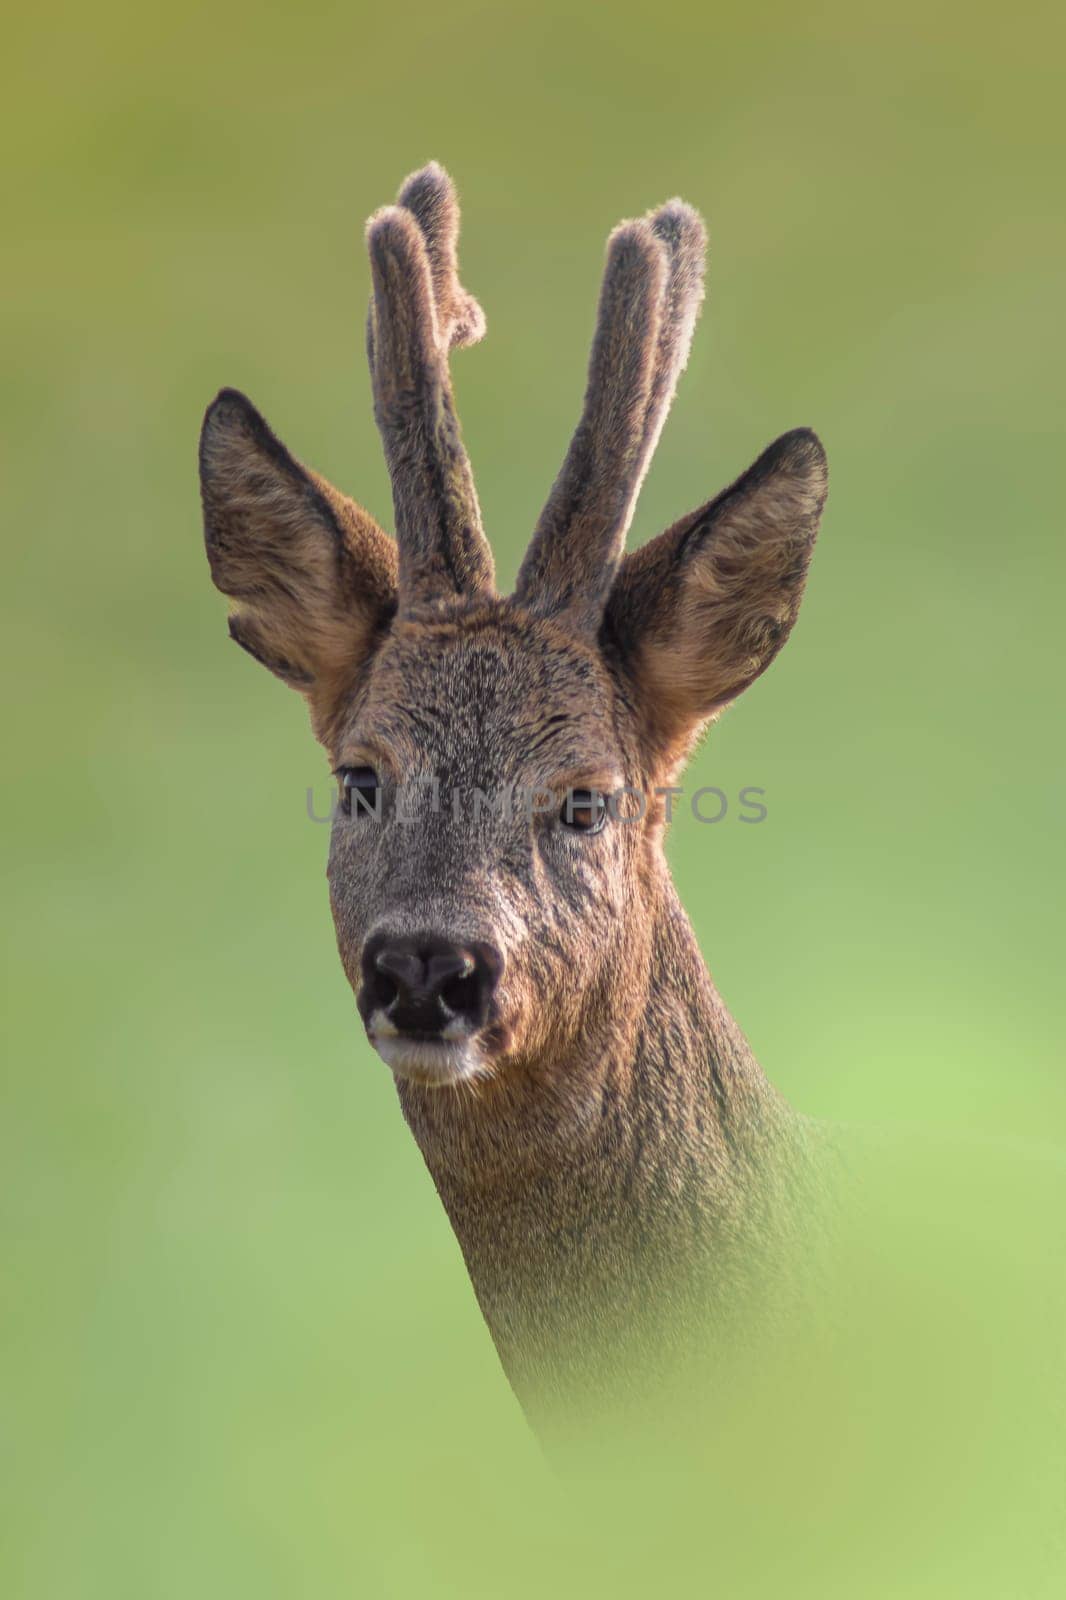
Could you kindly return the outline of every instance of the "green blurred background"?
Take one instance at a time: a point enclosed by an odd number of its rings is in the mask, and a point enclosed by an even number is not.
[[[764,825],[677,823],[670,846],[680,887],[719,985],[773,1079],[807,1112],[1040,1153],[1066,1147],[1062,1036],[1062,310],[1063,30],[1058,6],[666,4],[250,7],[223,0],[161,9],[106,0],[95,7],[27,6],[5,19],[2,362],[4,742],[3,1519],[0,1589],[13,1600],[606,1592],[701,1592],[724,1560],[719,1477],[687,1477],[688,1525],[711,1539],[682,1553],[646,1512],[640,1558],[608,1528],[612,1488],[597,1511],[551,1487],[495,1362],[454,1242],[338,967],[324,886],[326,831],[305,819],[305,789],[328,783],[300,701],[230,646],[202,553],[194,451],[202,409],[221,383],[245,388],[295,452],[389,521],[389,498],[364,375],[362,219],[429,157],[450,167],[465,201],[463,271],[488,313],[488,340],[454,362],[461,412],[503,581],[510,579],[577,414],[604,241],[612,224],[678,192],[708,216],[712,261],[705,319],[636,519],[640,540],[719,489],[785,427],[815,425],[829,449],[832,493],[802,617],[783,659],[724,721],[695,761],[688,782],[766,788]],[[796,1564],[781,1568],[797,1474],[778,1495],[726,1497],[737,1569],[725,1593],[800,1593]],[[841,1594],[975,1594],[974,1583],[891,1546],[862,1571],[844,1562]],[[831,1494],[799,1519],[840,1555],[840,1509]],[[746,1515],[763,1565],[744,1569]]]

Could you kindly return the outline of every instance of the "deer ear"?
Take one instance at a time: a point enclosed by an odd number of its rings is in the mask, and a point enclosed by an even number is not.
[[[604,647],[620,658],[635,689],[649,739],[659,759],[678,760],[699,727],[766,670],[784,643],[795,620],[827,490],[826,458],[818,437],[810,430],[797,430],[778,439],[731,488],[625,559],[612,589],[604,624]]]
[[[236,390],[222,390],[205,414],[200,443],[200,471],[206,546],[213,582],[235,602],[229,629],[234,640],[277,675],[307,695],[316,723],[328,714],[329,705],[352,681],[396,608],[396,553],[394,544],[366,512],[296,461],[286,450],[251,403]]]

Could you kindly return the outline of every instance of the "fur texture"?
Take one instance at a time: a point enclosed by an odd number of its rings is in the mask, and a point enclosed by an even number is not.
[[[501,975],[476,1036],[434,1042],[382,1030],[382,1053],[395,1067],[401,1105],[450,1216],[507,1373],[530,1406],[647,1381],[668,1359],[765,1291],[781,1247],[802,1225],[811,1132],[771,1088],[714,988],[673,888],[663,852],[664,804],[656,798],[705,722],[770,664],[795,619],[825,492],[825,457],[813,433],[787,434],[723,494],[623,561],[623,534],[686,356],[701,294],[702,223],[677,201],[611,237],[583,417],[511,599],[497,597],[447,381],[446,350],[480,334],[481,316],[457,283],[455,194],[439,167],[414,175],[368,230],[374,288],[370,335],[375,401],[395,490],[398,552],[367,516],[291,459],[245,400],[226,390],[207,413],[201,451],[206,536],[214,581],[235,600],[234,637],[305,693],[334,770],[373,768],[381,787],[382,822],[337,813],[327,873],[341,961],[357,993],[369,940],[431,936],[495,951]],[[573,788],[613,792],[625,785],[653,798],[641,817],[583,834],[566,825],[560,803]]]

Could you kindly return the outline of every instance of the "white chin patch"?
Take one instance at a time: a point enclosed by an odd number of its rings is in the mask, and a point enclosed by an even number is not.
[[[472,1040],[416,1040],[372,1027],[371,1041],[379,1054],[396,1076],[434,1087],[452,1086],[485,1076],[486,1064],[477,1046]]]

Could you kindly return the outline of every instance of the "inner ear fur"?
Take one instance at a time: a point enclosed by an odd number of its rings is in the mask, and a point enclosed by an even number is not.
[[[605,616],[603,642],[609,653],[620,659],[641,708],[647,738],[659,759],[680,760],[700,727],[751,684],[769,666],[787,638],[796,619],[827,490],[826,457],[816,434],[802,428],[777,439],[729,489],[626,558],[612,589]]]
[[[352,683],[375,640],[395,612],[397,573],[396,546],[368,513],[292,457],[244,395],[230,388],[221,392],[206,412],[200,440],[200,472],[207,554],[214,584],[235,603],[228,626],[235,641],[278,676],[308,696],[314,722],[321,724],[338,695]]]

